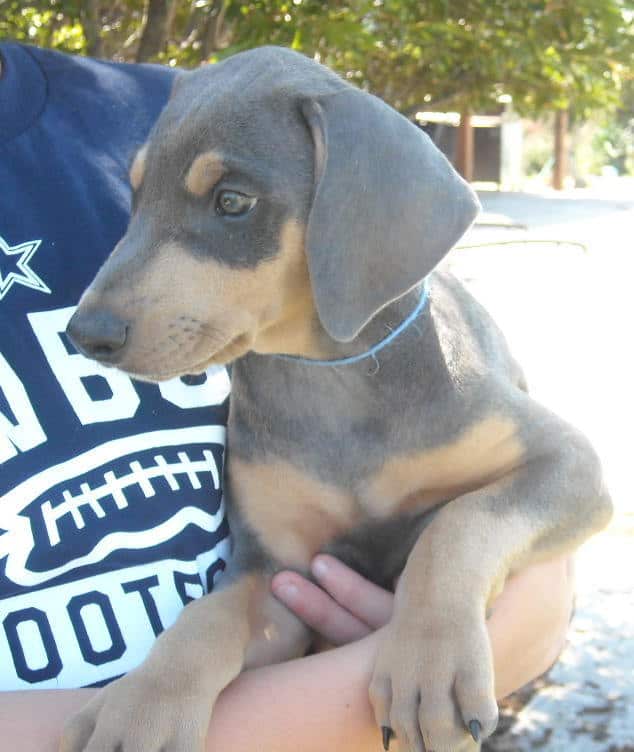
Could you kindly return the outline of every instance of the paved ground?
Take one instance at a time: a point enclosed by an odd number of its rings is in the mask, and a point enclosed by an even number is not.
[[[504,244],[453,251],[449,263],[493,313],[504,328],[515,352],[525,367],[532,394],[588,433],[601,455],[616,508],[615,520],[608,530],[585,545],[578,557],[578,603],[566,650],[542,686],[523,709],[502,725],[507,729],[491,741],[490,750],[521,752],[534,749],[573,752],[634,752],[634,486],[630,472],[634,420],[632,324],[632,286],[634,278],[634,184],[623,182],[606,185],[602,191],[543,195],[482,193],[484,213],[478,225],[461,241],[460,246],[496,242]]]

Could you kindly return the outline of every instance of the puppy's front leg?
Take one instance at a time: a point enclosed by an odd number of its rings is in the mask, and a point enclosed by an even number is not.
[[[300,654],[307,643],[307,629],[269,594],[270,577],[257,573],[241,574],[230,584],[222,583],[221,589],[188,605],[174,625],[159,637],[145,662],[126,676],[109,685],[68,724],[61,743],[61,752],[197,752],[203,749],[211,712],[218,695],[244,668],[280,661]]]
[[[500,592],[508,575],[531,563],[571,550],[608,522],[611,509],[595,454],[585,440],[544,411],[536,422],[537,430],[524,426],[520,435],[527,443],[519,465],[482,489],[462,495],[441,509],[414,546],[397,589],[394,614],[379,652],[370,692],[378,725],[384,727],[386,744],[392,728],[404,752],[454,752],[478,749],[480,740],[496,729],[497,713],[491,650],[485,620],[487,604]]]

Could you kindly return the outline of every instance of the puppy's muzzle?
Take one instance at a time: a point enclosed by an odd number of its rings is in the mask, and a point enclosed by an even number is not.
[[[83,310],[79,308],[72,317],[67,327],[66,333],[78,351],[86,356],[107,364],[115,364],[120,361],[127,339],[129,325],[112,313],[106,310]]]

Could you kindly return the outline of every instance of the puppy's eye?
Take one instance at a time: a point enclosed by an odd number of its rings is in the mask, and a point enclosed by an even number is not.
[[[219,215],[230,215],[235,216],[247,213],[256,203],[256,199],[238,192],[226,190],[219,193],[216,200],[216,210]]]

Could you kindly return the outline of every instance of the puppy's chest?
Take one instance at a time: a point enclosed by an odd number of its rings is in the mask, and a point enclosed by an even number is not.
[[[334,376],[302,383],[295,374],[288,380],[267,378],[266,370],[258,368],[257,379],[250,373],[235,372],[229,427],[228,481],[231,502],[263,544],[279,561],[302,568],[322,547],[367,525],[415,515],[499,477],[522,453],[515,436],[515,424],[502,415],[466,415],[464,405],[444,403],[440,412],[430,402],[398,399],[400,392],[390,388],[363,392],[363,384],[339,383]],[[446,414],[454,416],[453,426],[444,421]]]
[[[262,544],[282,562],[300,568],[305,567],[314,554],[335,540],[348,536],[371,521],[377,525],[398,517],[415,516],[486,482],[498,473],[501,462],[505,465],[515,453],[515,447],[506,445],[497,457],[491,451],[491,435],[509,427],[485,422],[458,438],[429,448],[414,448],[409,452],[389,453],[389,444],[383,445],[366,435],[360,442],[351,431],[332,449],[316,450],[325,437],[314,437],[316,445],[287,444],[286,451],[278,451],[279,445],[270,432],[267,449],[247,456],[231,449],[228,462],[228,479],[231,500],[247,523],[257,533]]]

